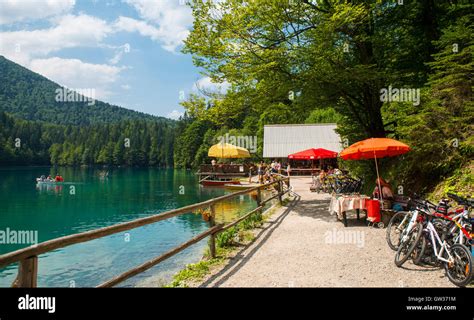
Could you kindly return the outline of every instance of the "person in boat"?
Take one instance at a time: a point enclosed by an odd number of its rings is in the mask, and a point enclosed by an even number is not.
[[[49,174],[46,180],[49,181],[53,181],[53,180]]]
[[[45,181],[46,178],[45,175],[41,175],[40,180],[40,181],[44,182],[42,181]]]

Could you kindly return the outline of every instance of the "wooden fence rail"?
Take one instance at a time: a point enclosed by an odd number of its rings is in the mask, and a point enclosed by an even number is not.
[[[211,257],[215,257],[216,252],[215,239],[217,234],[237,224],[257,212],[261,214],[264,206],[268,202],[273,199],[278,198],[281,204],[283,195],[289,191],[289,178],[286,177],[267,184],[236,192],[219,197],[147,217],[89,231],[62,237],[50,240],[22,249],[11,252],[0,256],[0,269],[13,263],[19,262],[18,274],[12,286],[17,287],[37,287],[38,256],[51,251],[68,246],[100,238],[140,227],[205,208],[210,208],[211,215],[209,223],[210,228],[182,244],[157,257],[123,273],[99,285],[98,287],[110,287],[115,285],[150,268],[209,236],[209,252]],[[215,225],[215,204],[241,195],[248,194],[255,191],[257,192],[257,207],[244,215],[235,221],[226,225]],[[278,192],[273,196],[263,200],[261,190],[269,187],[274,187]],[[287,187],[286,190],[283,185],[285,183]]]

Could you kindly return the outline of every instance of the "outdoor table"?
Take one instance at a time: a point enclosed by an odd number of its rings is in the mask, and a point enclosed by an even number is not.
[[[347,220],[346,211],[356,210],[358,221],[360,218],[360,210],[367,210],[366,202],[370,197],[363,195],[333,195],[329,207],[329,211],[332,216],[335,212],[337,215],[337,219],[343,221],[345,227],[347,227]]]

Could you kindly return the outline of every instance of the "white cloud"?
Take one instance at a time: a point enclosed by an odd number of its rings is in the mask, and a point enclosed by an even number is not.
[[[130,90],[131,86],[127,84],[123,84],[125,85],[121,85],[121,88],[125,90]]]
[[[78,59],[64,59],[56,57],[47,57],[52,53],[68,48],[83,47],[103,47],[102,42],[113,30],[105,21],[88,15],[68,15],[51,19],[52,27],[43,29],[6,32],[0,32],[0,54],[62,85],[72,88],[94,88],[98,99],[104,99],[110,96],[111,92],[108,88],[117,78],[122,68],[105,64],[95,64],[84,62]],[[111,63],[120,61],[121,55],[113,57]],[[123,52],[123,48],[116,47]]]
[[[225,81],[221,83],[214,83],[210,77],[204,77],[195,82],[193,86],[193,91],[197,91],[202,90],[206,91],[224,93],[229,89],[230,85],[227,81]]]
[[[115,29],[118,31],[134,32],[138,32],[140,35],[149,37],[153,40],[159,40],[161,35],[160,30],[144,21],[138,20],[132,18],[120,16],[114,25]]]
[[[157,42],[166,50],[174,53],[189,33],[188,29],[192,24],[192,16],[190,8],[177,0],[146,1],[138,0],[123,0],[137,10],[142,20],[133,19],[128,17],[120,17],[112,23],[83,13],[76,15],[68,14],[74,6],[75,1],[63,0],[28,0],[22,1],[6,0],[0,0],[0,24],[13,22],[47,18],[52,26],[34,30],[6,31],[0,32],[0,54],[34,71],[43,75],[60,84],[72,88],[95,88],[97,99],[105,99],[112,94],[109,88],[118,79],[123,67],[116,66],[121,60],[124,54],[130,51],[130,45],[126,44],[122,46],[111,46],[104,43],[108,35],[121,31],[128,32],[136,32]],[[113,55],[108,59],[107,64],[100,64],[90,63],[76,59],[69,59],[53,57],[54,53],[64,49],[78,47],[105,48],[113,51]],[[169,117],[183,115],[179,111],[174,110]],[[121,90],[129,90],[130,86],[124,85]]]
[[[183,117],[184,113],[177,110],[173,110],[173,111],[167,114],[166,117],[171,119],[178,120],[182,115]]]
[[[72,89],[79,88],[91,88],[95,89],[97,99],[104,99],[110,97],[111,93],[107,87],[118,79],[119,74],[124,68],[102,64],[96,64],[86,63],[77,59],[65,59],[54,57],[53,58],[39,59],[32,60],[30,64],[31,69],[60,84]]]
[[[7,24],[15,22],[45,18],[69,12],[75,6],[75,0],[3,0],[0,3],[0,24]]]
[[[58,51],[65,48],[82,47],[95,47],[112,31],[111,27],[103,20],[87,15],[67,15],[53,20],[56,24],[54,27],[29,31],[25,30],[0,33],[0,53],[8,58],[21,64],[26,65],[32,57],[45,56],[52,52]]]
[[[141,25],[145,33],[150,33],[152,38],[159,41],[164,49],[171,52],[175,52],[177,48],[181,45],[188,35],[193,22],[192,12],[189,6],[185,5],[184,1],[178,0],[161,0],[157,1],[143,0],[124,0],[129,4],[136,9],[142,19],[151,24],[154,29]]]

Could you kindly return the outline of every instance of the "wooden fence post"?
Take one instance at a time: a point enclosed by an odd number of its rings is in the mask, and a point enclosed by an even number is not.
[[[209,250],[211,258],[215,258],[216,256],[216,250],[215,237],[216,237],[215,233],[213,233],[210,235],[209,246]],[[214,227],[215,225],[215,208],[213,203],[210,207],[210,209],[211,213],[209,222],[210,228]]]
[[[279,203],[281,206],[282,204],[282,200],[283,188],[283,184],[281,178],[278,182],[279,188],[278,187],[279,191],[278,195]]]
[[[261,206],[262,200],[262,195],[260,187],[258,190],[257,188],[257,207]],[[260,216],[261,214],[262,216],[263,210],[263,209],[261,209],[258,211]]]
[[[13,286],[18,287],[34,288],[37,287],[37,283],[38,261],[38,256],[33,256],[22,260],[19,263],[18,274],[16,279],[13,284]]]

